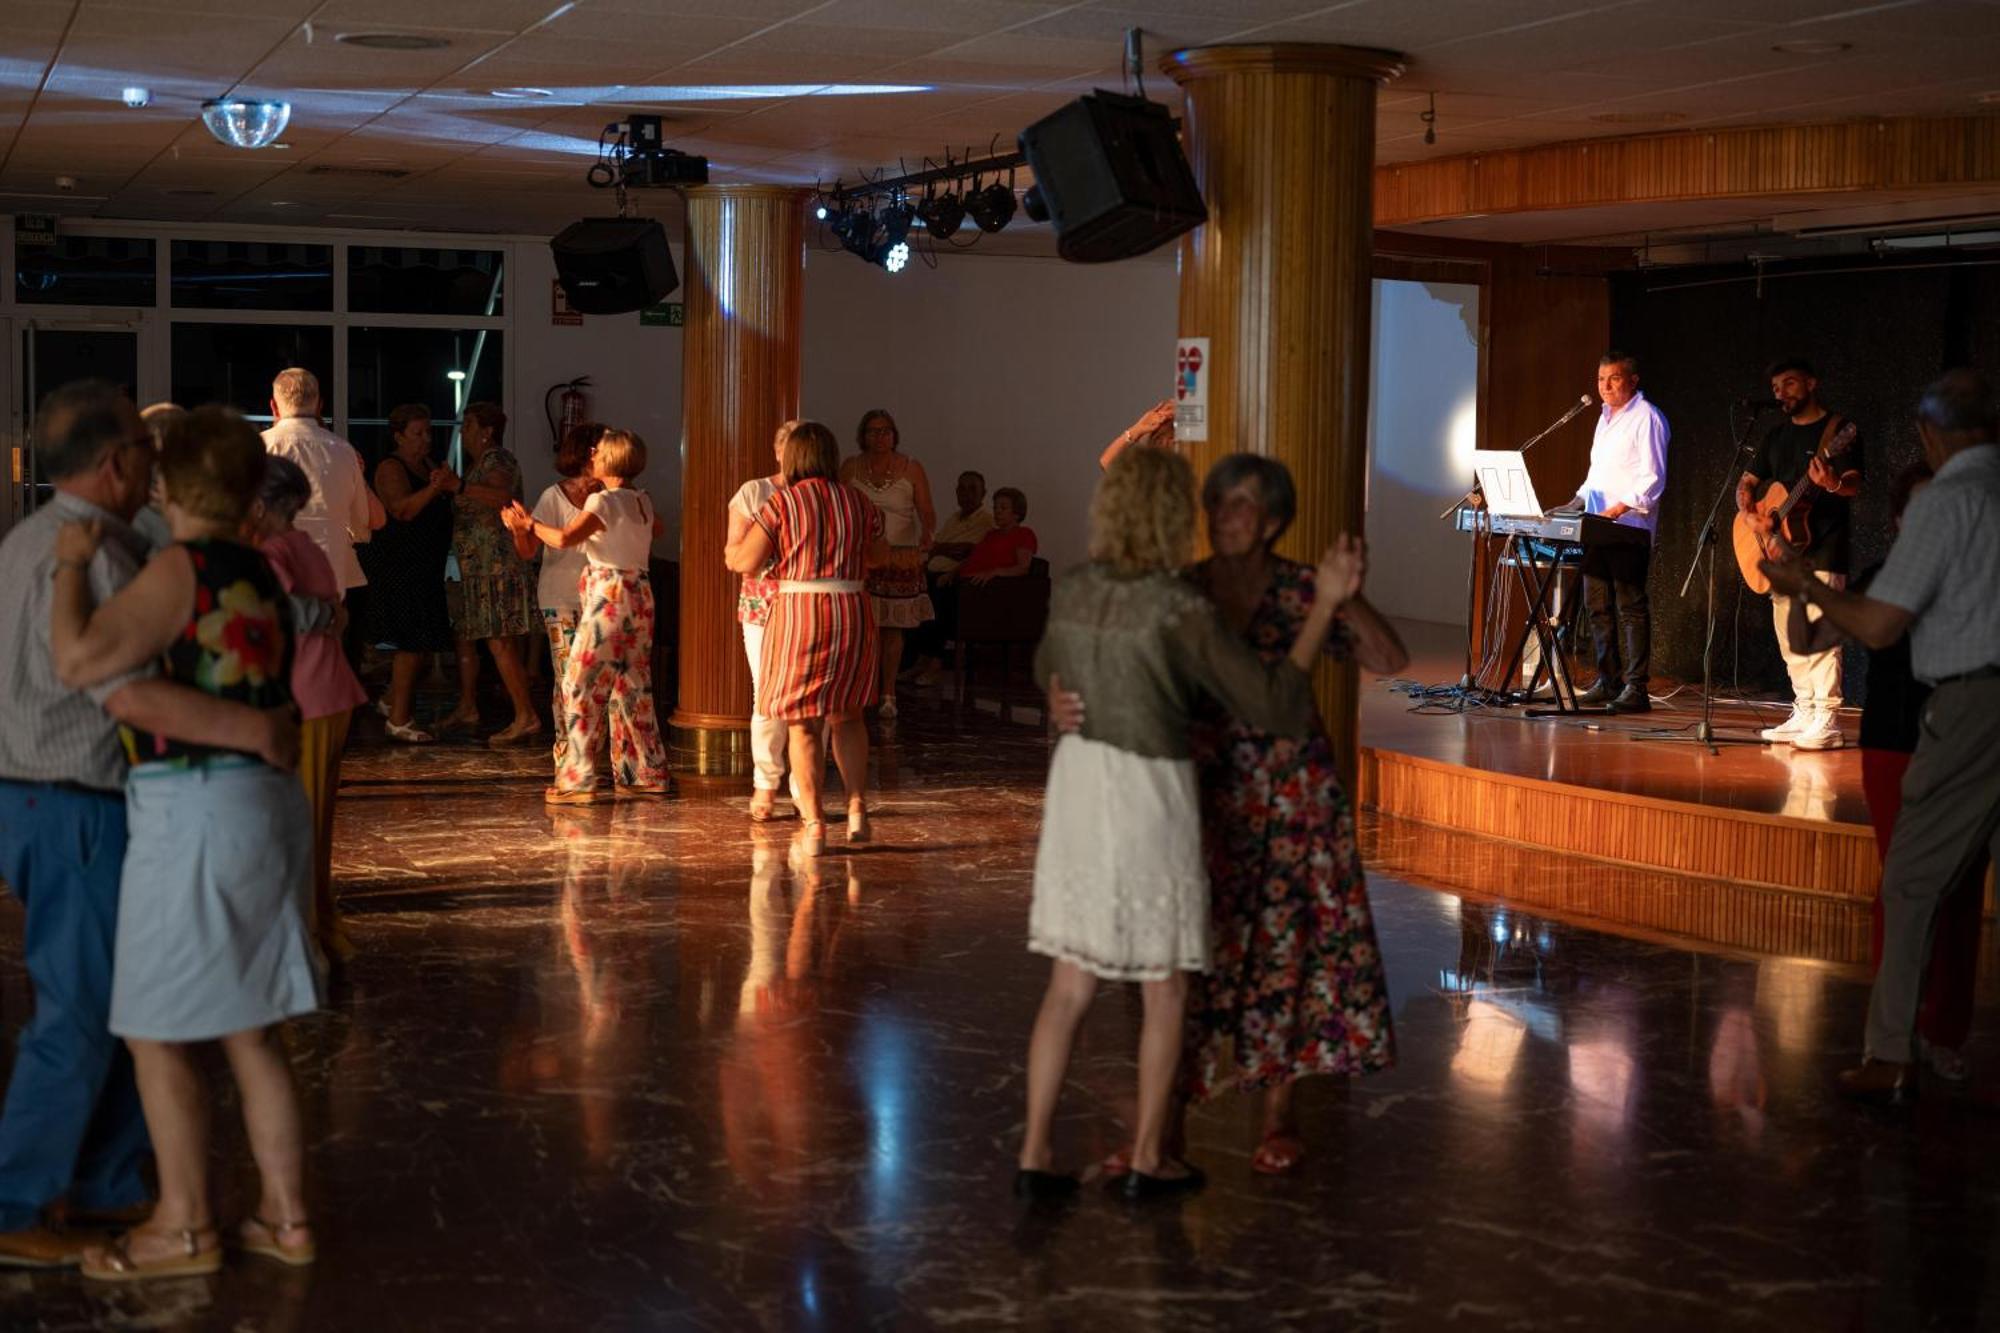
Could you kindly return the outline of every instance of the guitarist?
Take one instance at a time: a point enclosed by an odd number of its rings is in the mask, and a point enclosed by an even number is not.
[[[1776,361],[1767,372],[1773,396],[1786,417],[1768,434],[1737,485],[1737,506],[1761,532],[1769,533],[1771,520],[1753,512],[1759,490],[1775,479],[1790,495],[1809,482],[1813,489],[1809,509],[1803,499],[1794,509],[1786,534],[1770,533],[1804,558],[1818,579],[1835,588],[1844,588],[1849,564],[1850,498],[1859,492],[1863,477],[1863,457],[1858,436],[1833,463],[1818,455],[1844,423],[1818,400],[1819,381],[1813,366],[1801,358]],[[1843,701],[1841,649],[1837,645],[1812,653],[1794,653],[1785,632],[1792,599],[1774,590],[1772,598],[1777,640],[1795,693],[1792,713],[1782,724],[1761,731],[1762,739],[1804,750],[1829,750],[1844,744],[1836,716]]]

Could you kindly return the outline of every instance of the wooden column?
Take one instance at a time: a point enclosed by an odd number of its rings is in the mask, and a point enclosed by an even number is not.
[[[686,191],[683,364],[682,517],[678,653],[680,695],[669,725],[676,766],[704,773],[742,773],[749,769],[750,679],[735,618],[738,577],[722,566],[728,502],[742,482],[773,472],[771,441],[779,423],[799,413],[806,203],[811,191],[767,185],[709,185]]]
[[[1198,477],[1221,456],[1242,450],[1278,458],[1291,469],[1299,492],[1298,518],[1280,545],[1284,555],[1313,562],[1339,532],[1362,533],[1368,417],[1375,102],[1378,84],[1401,73],[1403,57],[1384,51],[1316,44],[1217,45],[1174,52],[1161,65],[1187,94],[1184,140],[1210,219],[1181,240],[1179,333],[1210,338],[1207,440],[1189,446]],[[1358,674],[1353,667],[1327,665],[1316,691],[1351,784],[1354,773]]]

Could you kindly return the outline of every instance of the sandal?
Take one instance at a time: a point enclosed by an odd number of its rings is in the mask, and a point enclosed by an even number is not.
[[[673,793],[671,782],[628,784],[619,783],[614,786],[615,795],[621,798],[667,796]]]
[[[748,813],[752,821],[758,823],[768,822],[774,818],[776,805],[776,792],[760,789],[754,792],[749,804]]]
[[[1284,1175],[1296,1169],[1305,1156],[1306,1149],[1302,1139],[1295,1131],[1280,1130],[1265,1135],[1251,1157],[1252,1170],[1267,1175]]]
[[[819,857],[825,853],[825,820],[806,820],[804,826],[801,841],[801,846],[805,854],[810,857]]]
[[[545,789],[544,801],[546,805],[584,805],[597,803],[601,798],[595,789],[567,790],[552,786]]]
[[[462,709],[455,709],[435,724],[440,734],[458,730],[476,730],[479,724],[479,718],[476,710],[469,713]]]
[[[861,800],[850,802],[847,823],[847,841],[849,845],[865,845],[872,841],[872,828],[866,806]]]
[[[160,1278],[174,1278],[212,1275],[220,1270],[223,1256],[218,1235],[212,1225],[198,1228],[181,1228],[164,1234],[178,1234],[183,1251],[144,1261],[134,1260],[128,1251],[133,1239],[141,1233],[139,1228],[128,1231],[102,1246],[84,1252],[80,1272],[85,1279],[109,1282],[129,1282]],[[204,1236],[216,1242],[206,1249],[199,1243]]]
[[[488,745],[493,748],[504,748],[539,733],[541,726],[539,719],[531,715],[515,722],[488,738]]]
[[[433,734],[417,727],[414,723],[400,724],[391,721],[386,724],[386,733],[392,739],[412,744],[432,744],[436,738]]]
[[[245,1253],[271,1259],[290,1266],[300,1267],[312,1264],[316,1257],[316,1244],[310,1235],[300,1244],[286,1244],[283,1238],[286,1234],[306,1229],[311,1225],[305,1218],[273,1224],[260,1217],[253,1215],[245,1218],[239,1229],[239,1246]]]
[[[898,708],[896,696],[892,694],[887,694],[882,697],[877,715],[884,720],[893,720],[898,717]]]

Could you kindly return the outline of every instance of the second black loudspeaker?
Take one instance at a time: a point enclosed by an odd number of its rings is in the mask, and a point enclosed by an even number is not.
[[[1207,212],[1179,140],[1175,120],[1164,106],[1148,100],[1100,90],[1071,103],[1025,129],[1018,142],[1037,180],[1023,200],[1030,218],[1054,223],[1060,256],[1076,262],[1104,262],[1143,254],[1207,221]]]
[[[678,278],[663,227],[652,219],[597,218],[581,220],[564,229],[550,243],[558,277],[570,307],[585,314],[611,314],[638,310],[657,303],[678,288]]]

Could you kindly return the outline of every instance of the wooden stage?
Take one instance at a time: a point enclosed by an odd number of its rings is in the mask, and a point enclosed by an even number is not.
[[[1643,869],[1850,900],[1872,899],[1879,882],[1879,863],[1862,793],[1854,709],[1842,719],[1849,746],[1815,754],[1761,744],[1723,744],[1716,755],[1691,740],[1700,712],[1699,690],[1681,689],[1647,715],[1530,720],[1521,708],[1476,708],[1460,713],[1392,691],[1390,682],[1369,678],[1361,689],[1359,797],[1363,805],[1405,821]],[[1415,657],[1401,679],[1432,683],[1456,681],[1463,667],[1456,645],[1436,627],[1406,626]],[[1787,705],[1731,702],[1715,710],[1718,736],[1749,737],[1786,716]],[[1654,681],[1655,697],[1675,689],[1671,682]],[[1687,736],[1689,740],[1641,739],[1662,734]]]

